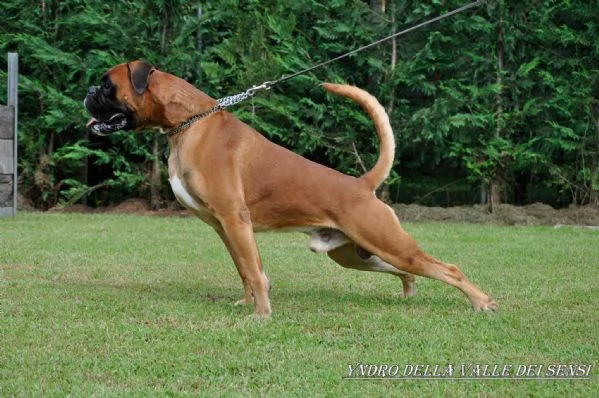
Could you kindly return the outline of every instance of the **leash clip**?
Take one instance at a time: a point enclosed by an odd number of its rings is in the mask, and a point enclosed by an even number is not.
[[[249,97],[253,96],[257,92],[261,90],[270,90],[270,89],[274,84],[274,82],[270,81],[266,81],[260,85],[256,85],[246,91],[246,93]]]
[[[218,103],[221,108],[226,108],[239,103],[245,100],[254,96],[258,91],[263,90],[269,90],[275,83],[271,81],[266,81],[260,85],[256,85],[242,93],[222,98],[217,100]]]

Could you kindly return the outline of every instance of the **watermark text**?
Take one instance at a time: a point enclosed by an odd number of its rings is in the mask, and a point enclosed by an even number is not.
[[[482,364],[471,363],[453,364],[402,364],[380,363],[358,363],[348,365],[345,379],[363,380],[368,379],[427,379],[431,380],[456,379],[471,380],[475,379],[536,380],[590,380],[593,364],[574,364],[570,363],[556,364]]]

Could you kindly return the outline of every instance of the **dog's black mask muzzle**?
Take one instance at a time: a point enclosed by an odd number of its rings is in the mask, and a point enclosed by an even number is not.
[[[102,86],[91,86],[83,102],[85,107],[92,117],[88,122],[87,126],[94,133],[98,135],[104,136],[120,130],[133,129],[135,126],[133,114],[127,107],[116,100],[116,90],[106,75],[102,79]]]

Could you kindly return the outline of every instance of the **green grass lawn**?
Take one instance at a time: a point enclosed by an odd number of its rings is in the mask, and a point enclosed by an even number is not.
[[[0,396],[126,396],[301,396],[306,397],[447,396],[512,397],[535,396],[594,396],[599,390],[599,294],[599,231],[575,228],[505,227],[457,224],[404,224],[425,250],[447,262],[458,264],[468,277],[499,302],[498,313],[473,313],[465,296],[441,282],[417,278],[418,294],[410,299],[400,298],[401,282],[393,276],[342,269],[325,256],[307,251],[307,238],[300,234],[259,234],[259,243],[265,268],[273,284],[271,295],[273,315],[269,322],[252,318],[253,307],[235,307],[231,304],[242,297],[242,284],[228,255],[213,230],[193,218],[165,218],[110,214],[97,215],[22,213],[15,219],[0,219]],[[397,364],[403,371],[407,365],[524,365],[592,364],[590,380],[347,380],[350,364]]]

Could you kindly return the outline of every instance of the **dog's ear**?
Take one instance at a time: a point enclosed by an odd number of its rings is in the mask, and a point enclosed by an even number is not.
[[[128,64],[129,76],[131,82],[133,87],[136,94],[141,95],[147,90],[149,78],[151,74],[155,69],[153,66],[146,62],[142,61],[135,61]]]

